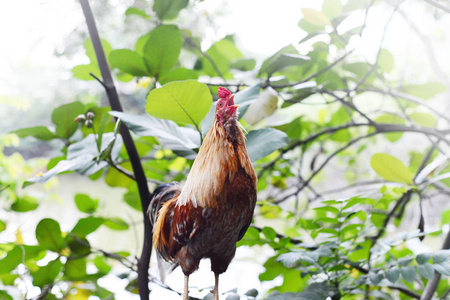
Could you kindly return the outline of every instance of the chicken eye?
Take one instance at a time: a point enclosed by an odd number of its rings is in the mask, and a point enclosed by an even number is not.
[[[221,107],[223,106],[223,102],[219,102],[218,106],[219,104],[219,107]]]

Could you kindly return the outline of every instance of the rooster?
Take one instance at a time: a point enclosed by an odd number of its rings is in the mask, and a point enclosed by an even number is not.
[[[183,188],[176,183],[161,184],[155,191],[149,209],[149,217],[154,224],[153,235],[153,244],[159,256],[171,263],[178,264],[185,275],[183,300],[188,300],[188,288],[189,276],[198,269],[200,260],[208,257],[211,261],[211,268],[215,276],[215,284],[213,292],[213,300],[219,300],[218,286],[219,275],[226,271],[235,254],[237,242],[243,237],[251,222],[257,198],[256,188],[257,178],[246,149],[245,137],[238,121],[238,105],[234,105],[234,95],[224,88],[219,87],[218,92],[219,98],[217,102],[214,121],[204,140]]]

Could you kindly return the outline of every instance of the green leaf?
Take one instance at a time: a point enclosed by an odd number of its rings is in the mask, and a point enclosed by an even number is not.
[[[112,187],[121,187],[128,188],[134,181],[130,178],[117,170],[114,168],[108,168],[107,173],[104,179],[107,184]],[[132,171],[132,167],[130,162],[120,163],[120,167],[129,171]]]
[[[95,80],[95,78],[89,74],[91,73],[100,78],[101,76],[100,70],[96,64],[89,64],[87,65],[78,65],[72,68],[72,73],[74,77],[79,79],[88,81],[91,80]]]
[[[186,80],[188,81],[171,82],[160,88],[152,90],[147,97],[146,112],[151,115],[158,118],[171,120],[180,124],[188,124],[193,125],[198,128],[201,122],[209,111],[212,102],[212,98],[208,88],[206,85],[195,80]]]
[[[14,246],[11,250],[7,252],[6,256],[1,259],[0,262],[0,274],[5,274],[10,272],[16,268],[22,262],[24,255],[24,250],[19,246]]]
[[[425,252],[426,253],[422,253],[418,255],[417,254],[416,260],[419,265],[424,264],[428,262],[432,255],[433,254],[429,253]]]
[[[274,229],[270,227],[263,227],[262,230],[262,232],[266,238],[273,241],[276,237],[276,233]]]
[[[400,271],[398,267],[393,267],[391,268],[385,272],[386,278],[393,283],[395,283],[398,279],[400,275]]]
[[[310,57],[306,56],[302,56],[298,54],[298,52],[294,46],[290,45],[284,47],[263,62],[258,75],[267,74],[270,76],[277,71],[279,71],[287,67],[294,66],[302,65],[310,61]]]
[[[431,82],[429,83],[413,85],[406,85],[401,87],[401,91],[408,94],[416,96],[425,100],[427,100],[447,90],[447,86],[438,82]]]
[[[94,263],[97,269],[103,274],[108,274],[112,268],[109,264],[107,264],[105,257],[102,256],[98,256],[94,259]]]
[[[69,146],[67,154],[67,160],[60,160],[55,167],[43,174],[27,180],[22,186],[25,187],[37,182],[45,182],[57,174],[68,171],[76,171],[82,174],[90,175],[94,174],[109,164],[105,161],[97,162],[98,153],[97,144],[94,135],[90,134],[84,139]],[[111,151],[111,157],[113,161],[116,161],[123,143],[120,135],[116,136],[112,133],[107,133],[103,135],[102,148],[106,147],[114,141],[114,145]]]
[[[384,277],[382,273],[376,273],[378,274],[373,274],[369,275],[369,278],[371,282],[375,285],[378,285],[381,281],[383,278]]]
[[[0,232],[4,231],[6,228],[6,223],[4,221],[0,220]]]
[[[97,59],[93,45],[91,41],[91,39],[87,39],[84,44],[84,47],[86,51],[86,54],[89,58],[91,62],[92,63],[90,64],[97,65]],[[105,39],[101,39],[101,42],[106,58],[108,58],[110,53],[112,50],[112,48],[110,44]]]
[[[61,230],[58,222],[50,218],[46,218],[41,220],[38,224],[36,228],[36,238],[40,246],[44,248],[52,251],[59,252],[63,249],[65,245]]]
[[[150,19],[150,16],[143,10],[139,9],[135,7],[129,7],[125,12],[125,14],[126,16],[135,15],[139,16],[145,19]]]
[[[198,77],[198,73],[194,70],[182,68],[178,68],[172,70],[159,79],[159,82],[163,85],[173,81],[180,81],[192,79],[197,79]]]
[[[420,275],[429,280],[433,278],[434,273],[434,269],[432,265],[430,263],[426,263],[417,266],[417,271],[418,271]]]
[[[408,117],[418,124],[425,127],[436,127],[437,123],[437,121],[436,117],[431,114],[422,112],[413,112],[415,113],[408,114]]]
[[[154,11],[157,15],[160,20],[163,20],[172,19],[176,18],[180,11],[181,10],[187,6],[189,2],[189,0],[155,0],[153,5],[153,9]]]
[[[207,75],[211,77],[219,76],[226,78],[231,78],[231,75],[229,71],[230,66],[232,61],[234,61],[243,57],[243,55],[236,47],[234,43],[227,37],[213,44],[206,52],[207,58],[206,57],[202,60],[203,64],[203,68]],[[211,63],[210,58],[214,63],[214,65]]]
[[[37,139],[48,141],[53,139],[57,136],[46,127],[44,126],[35,126],[37,127],[24,128],[11,132],[12,133],[16,134],[21,138],[31,136]]]
[[[163,120],[147,115],[140,116],[127,114],[120,112],[111,112],[110,114],[118,118],[127,125],[128,128],[138,135],[143,136],[152,136],[159,137],[162,144],[167,148],[173,150],[191,151],[190,154],[190,159],[195,158],[196,152],[192,150],[200,147],[200,137],[198,133],[191,128],[180,127],[174,122],[167,120]]]
[[[235,69],[241,71],[249,71],[254,69],[256,65],[256,60],[254,59],[239,59],[235,60],[230,63],[230,67],[231,69]]]
[[[45,285],[53,283],[61,271],[63,265],[59,259],[59,258],[56,259],[51,261],[45,266],[39,268],[36,272],[32,273],[33,279],[33,285],[41,287],[45,286]]]
[[[35,210],[39,205],[39,204],[36,198],[26,195],[24,196],[19,198],[11,205],[11,209],[18,212],[25,212]]]
[[[331,23],[327,16],[321,12],[311,8],[303,8],[301,9],[303,16],[304,20],[313,25],[318,26],[322,26],[331,25]]]
[[[96,210],[98,206],[98,199],[92,199],[89,195],[85,194],[76,194],[75,197],[75,203],[77,207],[81,212],[85,212],[86,213],[91,214],[96,211]]]
[[[442,224],[449,224],[450,222],[450,209],[445,211],[442,214]]]
[[[138,211],[142,211],[142,206],[141,206],[139,194],[135,187],[131,191],[131,189],[126,193],[123,196],[124,201],[131,207]]]
[[[150,32],[149,36],[144,47],[144,53],[143,57],[147,67],[151,74],[156,78],[163,77],[176,63],[181,50],[183,40],[179,29],[174,25],[161,25]]]
[[[387,50],[383,48],[382,48],[379,55],[378,61],[378,65],[387,73],[391,73],[394,67],[394,59],[392,54]]]
[[[80,219],[72,230],[72,233],[80,237],[84,237],[95,231],[97,229],[103,224],[104,220],[103,218],[89,216],[89,217],[84,218]]]
[[[0,299],[9,300],[13,300],[13,297],[11,295],[10,296],[6,290],[0,290]]]
[[[113,217],[115,218],[110,218],[104,219],[104,225],[111,229],[116,230],[127,230],[129,227],[129,225],[123,220],[117,217]]]
[[[340,15],[342,11],[342,5],[341,0],[324,0],[323,4],[322,5],[322,11],[329,20],[331,20],[336,17]]]
[[[51,118],[52,118],[52,122],[56,125],[56,135],[63,138],[68,139],[71,137],[78,127],[78,123],[73,121],[78,115],[83,114],[85,109],[84,105],[81,102],[77,101],[71,103],[60,106],[53,110]]]
[[[408,282],[412,283],[415,278],[416,274],[416,271],[414,266],[408,266],[400,268],[400,272],[403,278]]]
[[[262,129],[254,130],[248,133],[247,138],[246,147],[251,161],[256,161],[287,145],[288,143],[288,139],[287,135],[283,132],[272,128],[264,128]]]
[[[381,177],[388,181],[398,182],[408,184],[412,184],[413,178],[408,168],[398,159],[388,154],[384,153],[378,153],[373,155],[370,162],[371,166],[377,173]]]
[[[118,49],[120,50],[115,50],[110,53],[109,58],[110,63],[112,68],[117,68],[122,71],[135,76],[145,76],[149,75],[144,60],[140,55],[133,51],[128,49]]]
[[[66,263],[64,269],[64,275],[69,279],[74,281],[81,280],[86,276],[86,270],[87,264],[85,259],[84,258],[78,259],[71,259],[69,258]]]

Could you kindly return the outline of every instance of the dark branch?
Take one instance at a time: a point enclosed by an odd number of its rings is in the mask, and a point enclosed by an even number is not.
[[[135,176],[140,197],[144,221],[144,243],[141,256],[138,262],[138,286],[141,299],[145,300],[149,300],[148,275],[148,271],[152,247],[151,234],[152,230],[150,222],[146,215],[147,208],[150,200],[150,195],[145,174],[138,154],[134,142],[128,129],[123,123],[120,127],[120,133],[123,139],[125,147],[128,153]],[[102,78],[103,85],[106,91],[111,108],[115,111],[123,111],[112,77],[104,51],[100,39],[94,18],[88,0],[80,0],[91,40],[94,48]]]

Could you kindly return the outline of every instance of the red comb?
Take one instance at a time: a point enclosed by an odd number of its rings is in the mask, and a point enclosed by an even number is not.
[[[227,90],[227,89],[220,86],[219,86],[218,90],[218,94],[220,98],[228,98],[231,94],[231,92]]]

